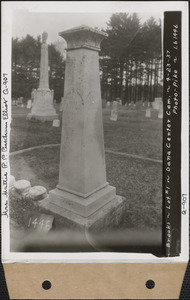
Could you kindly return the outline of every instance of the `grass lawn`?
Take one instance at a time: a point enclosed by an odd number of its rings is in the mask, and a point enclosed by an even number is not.
[[[106,153],[106,159],[107,179],[110,184],[116,187],[118,195],[126,196],[128,208],[126,218],[123,226],[126,228],[161,228],[162,216],[162,164],[118,155],[111,153]],[[162,159],[162,121],[157,119],[157,112],[153,111],[150,119],[145,119],[145,111],[137,110],[129,110],[125,108],[120,108],[118,122],[109,121],[110,115],[110,109],[103,109],[104,133],[105,149],[157,159]],[[34,150],[20,154],[10,156],[11,174],[15,176],[16,180],[23,179],[29,180],[32,186],[39,185],[46,187],[48,191],[54,188],[58,182],[59,162],[59,154],[60,147],[43,148]],[[10,144],[11,152],[36,146],[50,144],[60,144],[61,128],[52,127],[52,122],[42,123],[26,121],[26,115],[30,111],[24,108],[13,107],[12,116]],[[21,223],[25,215],[28,210],[35,209],[32,205],[26,201],[22,203],[17,202],[13,202],[10,207],[11,216],[17,223]]]

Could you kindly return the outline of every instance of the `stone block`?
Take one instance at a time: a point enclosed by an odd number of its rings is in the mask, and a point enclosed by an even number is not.
[[[126,198],[119,196],[115,196],[115,198],[100,208],[91,215],[87,217],[82,216],[66,209],[64,209],[53,203],[48,199],[39,202],[41,212],[51,213],[55,217],[54,224],[56,229],[61,229],[65,228],[73,230],[89,230],[94,232],[98,232],[102,230],[112,230],[113,228],[117,228],[124,222],[126,215]]]

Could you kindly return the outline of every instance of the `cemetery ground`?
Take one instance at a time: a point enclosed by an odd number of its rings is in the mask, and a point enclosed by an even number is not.
[[[126,216],[121,228],[134,229],[147,229],[151,232],[157,229],[161,231],[162,225],[162,122],[158,117],[158,111],[152,111],[150,118],[145,118],[145,109],[131,108],[121,106],[119,110],[117,122],[110,121],[110,108],[103,108],[104,136],[107,180],[111,185],[116,187],[117,194],[126,197],[127,208]],[[27,121],[26,119],[29,109],[12,106],[12,118],[10,136],[10,158],[11,174],[18,180],[23,179],[31,181],[31,186],[40,185],[44,186],[49,191],[55,188],[58,182],[60,144],[61,138],[61,127],[52,127],[52,122],[43,122],[45,123]],[[33,211],[37,212],[39,208],[35,206],[31,201],[24,200],[20,201],[10,201],[10,213],[11,219],[18,227],[22,228],[26,227],[25,221],[27,213]]]

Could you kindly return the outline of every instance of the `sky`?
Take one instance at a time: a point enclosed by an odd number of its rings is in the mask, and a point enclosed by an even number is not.
[[[113,12],[83,13],[85,12],[70,12],[66,13],[62,12],[31,12],[25,9],[13,10],[12,25],[12,36],[20,38],[24,37],[29,34],[36,38],[37,36],[42,34],[43,30],[48,33],[48,37],[47,44],[54,43],[56,40],[61,42],[62,38],[57,34],[60,32],[70,28],[82,25],[86,25],[92,27],[96,27],[105,29],[107,26],[106,24],[109,20]],[[148,19],[152,16],[157,20],[161,17],[160,13],[154,13],[139,13],[139,17],[142,23]]]

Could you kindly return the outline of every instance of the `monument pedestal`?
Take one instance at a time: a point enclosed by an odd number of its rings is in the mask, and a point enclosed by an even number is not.
[[[48,121],[52,121],[58,118],[55,109],[53,105],[53,90],[48,89],[44,89],[38,88],[34,93],[34,100],[31,113],[28,114],[27,117],[28,120],[39,121],[43,122]]]
[[[126,200],[124,197],[115,195],[115,197],[109,202],[102,206],[97,210],[87,217],[81,215],[72,211],[59,206],[57,203],[53,203],[50,199],[40,201],[39,205],[40,205],[42,211],[53,214],[55,218],[54,223],[55,229],[69,229],[79,231],[89,230],[95,233],[102,231],[109,231],[117,228],[123,223],[126,216]]]

